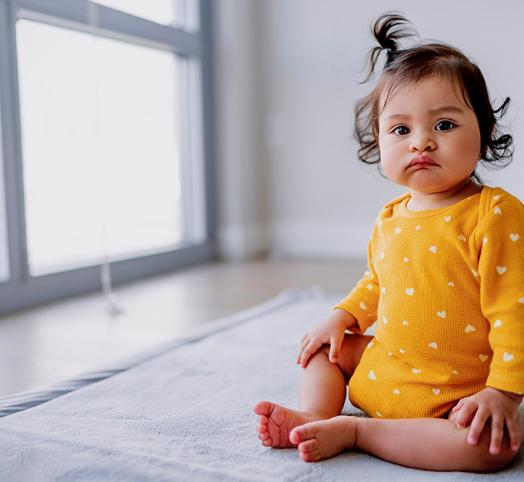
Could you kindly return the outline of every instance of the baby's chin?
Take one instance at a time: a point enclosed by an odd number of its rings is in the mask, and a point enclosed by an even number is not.
[[[422,194],[432,194],[443,193],[452,190],[459,185],[464,183],[465,180],[458,180],[452,181],[443,179],[435,173],[424,171],[419,171],[407,179],[403,184],[411,190],[416,191]]]

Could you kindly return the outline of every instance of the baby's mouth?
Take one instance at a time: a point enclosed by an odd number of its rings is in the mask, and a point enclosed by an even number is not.
[[[412,167],[420,165],[421,166],[438,166],[438,163],[428,156],[415,156],[411,161],[408,167]]]
[[[415,170],[424,169],[428,169],[434,167],[439,167],[439,164],[429,156],[416,156],[410,162],[406,169],[412,168]]]

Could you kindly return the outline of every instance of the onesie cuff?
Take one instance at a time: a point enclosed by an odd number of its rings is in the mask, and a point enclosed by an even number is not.
[[[344,310],[351,315],[357,320],[356,324],[347,329],[356,334],[363,334],[372,323],[366,323],[366,319],[369,318],[367,315],[361,316],[357,315],[358,311],[346,302],[344,303],[340,303],[336,305],[332,308],[333,310],[338,309]]]
[[[496,374],[490,374],[486,382],[486,387],[489,387],[508,392],[518,395],[524,395],[524,387],[515,383],[515,381],[509,380]]]

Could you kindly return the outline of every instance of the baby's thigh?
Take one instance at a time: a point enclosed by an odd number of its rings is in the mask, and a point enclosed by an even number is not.
[[[346,380],[349,380],[356,368],[364,351],[369,343],[374,338],[373,336],[353,334],[345,334],[339,355],[337,359],[336,363],[344,374]],[[323,348],[329,356],[329,345]]]

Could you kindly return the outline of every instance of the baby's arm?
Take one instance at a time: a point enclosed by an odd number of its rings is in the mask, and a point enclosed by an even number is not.
[[[483,314],[490,324],[489,343],[493,352],[486,388],[475,394],[461,400],[453,410],[450,418],[458,425],[465,426],[471,422],[468,443],[477,444],[481,432],[487,421],[491,418],[491,440],[490,453],[499,453],[505,427],[509,434],[512,448],[519,447],[522,434],[522,427],[520,419],[519,408],[524,390],[524,303],[522,281],[524,277],[524,252],[522,227],[524,223],[524,206],[515,198],[502,194],[493,197],[486,214],[479,222],[474,235],[474,240],[478,250],[478,273],[480,284],[480,301]]]

